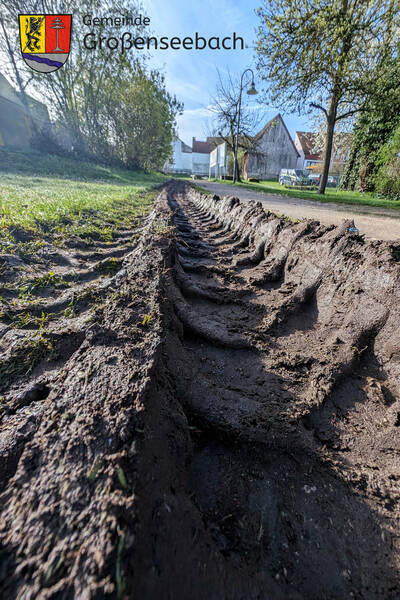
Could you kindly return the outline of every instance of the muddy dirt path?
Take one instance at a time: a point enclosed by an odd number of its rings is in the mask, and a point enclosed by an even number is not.
[[[382,242],[365,245],[360,237],[348,233],[348,223],[330,228],[311,220],[293,225],[263,210],[261,205],[202,195],[182,182],[172,182],[161,193],[137,247],[109,283],[109,294],[87,325],[74,334],[62,368],[46,378],[47,395],[18,405],[21,390],[43,383],[43,366],[18,381],[5,392],[9,410],[1,420],[0,447],[3,489],[0,531],[2,567],[0,581],[5,598],[264,599],[393,599],[399,597],[400,399],[400,283],[399,246]]]

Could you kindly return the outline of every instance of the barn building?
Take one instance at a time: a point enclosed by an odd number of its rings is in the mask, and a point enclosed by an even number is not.
[[[197,141],[194,136],[192,139],[192,173],[195,175],[204,176],[208,176],[209,172],[210,158],[210,152],[214,149],[214,145],[206,141]]]
[[[281,168],[296,169],[299,154],[281,115],[277,114],[274,118],[270,120],[260,132],[254,136],[251,149],[245,153],[243,174],[245,178],[272,179],[278,179]]]

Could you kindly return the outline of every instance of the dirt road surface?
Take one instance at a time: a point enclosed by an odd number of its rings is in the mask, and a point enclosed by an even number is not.
[[[252,200],[262,202],[265,208],[278,214],[286,215],[293,219],[315,219],[326,225],[340,225],[343,219],[353,220],[359,231],[369,239],[376,240],[393,240],[400,239],[400,211],[376,207],[347,205],[330,203],[320,203],[312,201],[254,191],[238,187],[233,188],[231,185],[205,181],[199,181],[198,184],[205,189],[219,195],[235,195],[243,201]]]
[[[25,372],[10,369],[30,346],[26,330],[4,330],[0,374],[4,373],[0,419],[0,481],[2,487],[0,529],[0,597],[10,599],[269,600],[397,600],[400,596],[400,262],[400,244],[364,241],[348,231],[348,222],[333,228],[311,220],[295,224],[265,212],[260,205],[204,195],[181,182],[173,182],[162,190],[133,250],[124,256],[119,272],[100,283],[95,305],[77,301],[74,313],[48,323],[51,349],[42,348],[41,360]]]

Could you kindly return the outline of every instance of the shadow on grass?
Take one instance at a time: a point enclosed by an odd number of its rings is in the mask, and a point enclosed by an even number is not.
[[[145,185],[161,183],[167,178],[158,173],[112,167],[55,155],[44,154],[36,151],[25,152],[0,149],[0,174],[10,174],[35,177],[37,182],[48,177],[53,178],[78,180],[86,182],[109,183],[117,185]]]

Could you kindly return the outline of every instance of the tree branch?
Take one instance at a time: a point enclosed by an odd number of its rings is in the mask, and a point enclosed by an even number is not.
[[[336,117],[336,121],[338,121],[347,118],[352,115],[357,113],[359,112],[366,111],[368,110],[364,107],[361,107],[354,109],[347,112],[343,114]]]
[[[322,106],[313,102],[311,102],[309,106],[320,110],[324,112],[325,116],[328,117],[328,114],[326,109]]]

